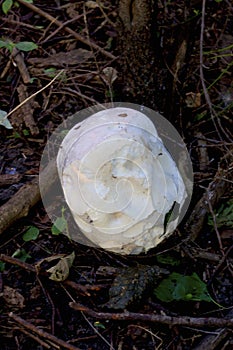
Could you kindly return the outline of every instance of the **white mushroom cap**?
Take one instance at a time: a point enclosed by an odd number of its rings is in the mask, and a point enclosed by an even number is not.
[[[171,233],[177,226],[179,215],[165,227],[165,218],[176,202],[179,207],[179,213],[187,196],[184,183],[177,167],[171,156],[164,146],[151,120],[144,114],[134,109],[122,107],[115,107],[98,112],[73,127],[65,137],[58,153],[57,164],[61,182],[66,201],[78,226],[85,236],[96,246],[115,252],[123,254],[136,254],[146,251],[155,246]]]

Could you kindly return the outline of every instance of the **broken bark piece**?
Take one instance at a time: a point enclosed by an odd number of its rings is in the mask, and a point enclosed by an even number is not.
[[[78,49],[73,50],[66,52],[61,52],[54,54],[51,56],[45,58],[41,57],[37,58],[32,58],[28,59],[28,62],[38,67],[46,67],[51,66],[58,67],[74,65],[77,65],[87,61],[89,58],[93,57],[93,53],[91,51],[80,48]]]
[[[39,189],[39,179],[37,176],[35,179],[21,187],[17,193],[9,200],[5,204],[0,207],[0,234],[2,233],[11,225],[17,220],[28,215],[29,210],[40,200],[40,188],[43,192],[43,193],[47,192],[52,184],[56,181],[57,177],[57,171],[55,161],[51,161],[45,169],[41,173],[41,181],[42,183]]]
[[[35,103],[33,99],[31,99],[25,103],[20,109],[20,113],[22,113],[22,115],[25,125],[29,128],[32,135],[37,135],[39,132],[39,130],[33,117],[34,107],[35,107]],[[20,103],[21,103],[28,98],[27,88],[24,84],[20,84],[18,88],[17,89],[18,94]]]
[[[145,266],[141,265],[136,267],[129,267],[120,271],[114,280],[113,284],[109,291],[110,300],[102,306],[107,308],[116,309],[124,309],[133,303],[141,300],[144,293],[150,284],[154,284],[157,279],[162,275],[170,274],[168,273],[170,272],[157,266]]]
[[[12,51],[12,58],[15,63],[16,64],[18,68],[24,84],[28,84],[29,83],[31,79],[25,63],[23,55],[15,46]]]

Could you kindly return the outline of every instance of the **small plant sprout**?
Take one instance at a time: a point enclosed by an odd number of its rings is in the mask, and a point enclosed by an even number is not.
[[[18,50],[26,52],[31,51],[38,48],[38,47],[35,43],[27,41],[23,41],[21,42],[15,43],[11,41],[6,39],[7,40],[0,40],[0,48],[6,48],[11,54],[15,46]]]

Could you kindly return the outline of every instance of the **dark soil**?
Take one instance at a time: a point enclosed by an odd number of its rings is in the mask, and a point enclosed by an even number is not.
[[[124,257],[78,244],[61,235],[53,235],[51,231],[52,224],[41,202],[32,208],[28,216],[11,225],[0,237],[0,253],[4,255],[0,269],[0,350],[59,349],[63,347],[35,334],[32,329],[23,326],[9,315],[12,312],[36,327],[67,342],[67,350],[72,345],[79,349],[122,349],[126,350],[163,349],[195,349],[202,340],[212,335],[216,342],[204,349],[232,349],[233,343],[232,333],[225,329],[226,335],[217,343],[217,335],[221,333],[218,327],[208,328],[208,317],[225,318],[232,310],[233,301],[232,284],[232,248],[233,239],[232,216],[224,214],[222,223],[217,230],[207,217],[196,240],[187,244],[188,254],[181,244],[188,234],[184,229],[185,223],[192,214],[193,208],[215,176],[218,167],[227,152],[232,148],[233,66],[233,7],[231,1],[207,0],[205,22],[202,21],[202,2],[197,0],[188,5],[186,1],[158,1],[156,32],[168,77],[162,105],[167,107],[161,113],[172,122],[185,140],[193,163],[194,175],[194,193],[190,208],[178,232],[170,239],[145,255]],[[117,21],[118,2],[112,1],[88,1],[84,7],[85,1],[34,1],[33,5],[61,22],[84,38],[90,38],[97,45],[113,55],[115,59],[81,42],[63,27],[59,29],[52,19],[19,1],[5,14],[1,7],[8,2],[1,0],[0,19],[0,42],[17,43],[27,41],[37,43],[38,49],[17,53],[5,47],[0,47],[0,110],[10,112],[27,97],[37,92],[48,83],[63,69],[63,73],[48,87],[32,99],[26,109],[22,107],[9,116],[13,130],[0,125],[0,175],[16,175],[14,179],[0,183],[0,205],[4,204],[26,183],[38,176],[41,155],[49,136],[60,123],[75,112],[94,104],[115,101],[127,101],[119,59]],[[162,267],[188,276],[195,272],[207,285],[210,295],[222,308],[211,302],[199,301],[174,301],[169,304],[156,299],[151,284],[139,300],[133,300],[126,309],[139,313],[179,316],[206,317],[207,326],[203,327],[187,327],[144,322],[135,320],[120,321],[96,319],[81,311],[75,311],[68,305],[72,301],[96,311],[116,312],[102,307],[109,299],[109,289],[120,268],[135,267],[139,264],[151,266],[157,264],[156,255],[167,251],[174,260],[179,259],[179,265],[157,263]],[[60,254],[68,255],[75,251],[75,259],[67,282],[56,282],[50,279],[45,271],[55,263],[46,260],[41,263],[39,272],[34,270],[35,264],[46,258]],[[29,226],[36,226],[40,231],[38,239],[25,242],[22,237]],[[212,209],[227,208],[232,197],[232,186]],[[118,78],[109,86],[103,71],[107,66],[117,69]],[[204,79],[200,75],[200,39],[203,30],[203,63]],[[20,55],[25,65],[22,71],[18,70],[16,55]],[[228,158],[225,169],[232,174],[232,161]],[[202,257],[189,253],[195,249],[203,253]],[[21,266],[17,264],[17,258],[26,262]],[[6,263],[6,256],[15,258]],[[203,90],[203,82],[207,89],[207,94]],[[34,268],[27,271],[28,264]],[[26,93],[21,96],[25,87]]]

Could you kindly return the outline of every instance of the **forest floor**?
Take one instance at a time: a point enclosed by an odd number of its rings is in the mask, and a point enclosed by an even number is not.
[[[232,149],[233,65],[233,7],[230,0],[191,1],[187,10],[187,1],[158,1],[157,34],[160,41],[162,56],[171,75],[172,85],[169,103],[171,115],[165,115],[180,132],[186,143],[193,164],[194,176],[194,193],[190,208],[178,231],[168,240],[146,254],[135,256],[121,256],[75,243],[62,234],[54,234],[54,228],[42,204],[38,199],[27,215],[7,223],[0,237],[0,350],[91,349],[139,350],[148,349],[232,349],[233,345],[233,290],[232,286],[233,216],[232,186],[233,176]],[[117,49],[117,3],[113,1],[22,1],[0,0],[0,11],[0,216],[8,207],[8,214],[14,206],[15,195],[32,181],[37,181],[42,152],[50,135],[61,122],[74,113],[95,104],[122,100],[122,82],[120,76],[119,53]],[[67,279],[54,281],[47,270],[74,252],[75,256]],[[109,291],[115,278],[115,287],[121,287],[117,302],[110,298]],[[154,276],[154,264],[162,271],[158,281]],[[182,35],[183,25],[188,23],[188,35]],[[22,205],[29,199],[19,197]],[[18,106],[34,93],[30,100]],[[193,239],[184,239],[191,234]],[[203,4],[206,8],[203,16]]]

